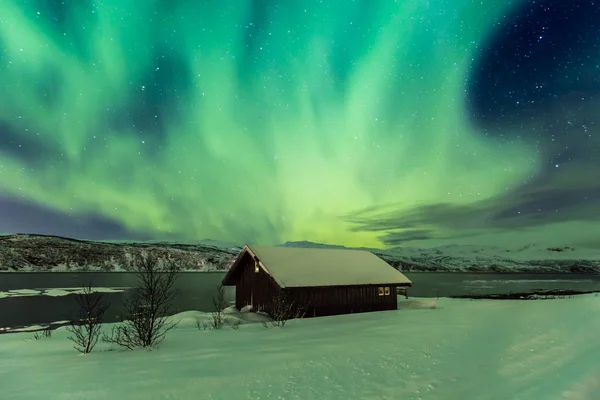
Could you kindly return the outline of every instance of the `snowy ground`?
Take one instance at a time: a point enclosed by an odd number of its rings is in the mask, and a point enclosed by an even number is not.
[[[167,338],[159,350],[126,352],[110,351],[104,345],[91,355],[80,355],[73,349],[63,328],[54,332],[51,338],[33,340],[31,333],[0,334],[0,399],[231,399],[344,399],[503,400],[540,399],[585,400],[600,399],[600,297],[587,295],[565,300],[515,301],[428,299],[401,301],[402,310],[291,321],[285,328],[265,328],[260,324],[242,324],[238,331],[227,327],[221,331],[197,330],[194,319],[205,314],[187,311],[174,317],[182,321]]]

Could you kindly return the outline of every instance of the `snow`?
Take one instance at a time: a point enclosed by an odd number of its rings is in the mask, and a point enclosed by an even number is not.
[[[378,257],[370,252],[361,250],[284,247],[270,247],[246,246],[243,253],[238,257],[238,261],[249,248],[251,256],[257,257],[262,268],[273,277],[280,287],[338,286],[371,284],[376,285],[408,285],[413,284],[407,277]]]
[[[460,272],[504,272],[508,273],[521,272],[568,273],[595,272],[600,273],[600,249],[583,247],[562,243],[538,243],[508,247],[477,245],[446,245],[434,247],[421,248],[404,246],[385,249],[365,248],[359,249],[372,252],[403,271],[445,271]],[[342,246],[321,244],[310,242],[287,242],[282,247],[293,248],[350,249]]]
[[[530,244],[512,248],[492,246],[462,245],[451,245],[428,248],[399,247],[386,250],[373,251],[389,261],[399,261],[404,265],[403,270],[416,270],[481,271],[522,272],[579,272],[583,270],[589,272],[600,272],[600,249],[576,248],[569,246],[549,246],[537,244]]]
[[[516,261],[541,260],[567,260],[574,259],[597,260],[600,258],[600,249],[577,248],[566,246],[548,246],[536,244],[531,244],[512,248],[506,247],[467,245],[449,245],[426,249],[420,248],[405,247],[388,250],[390,252],[398,252],[408,255],[416,255],[434,253],[438,253],[450,257],[458,257],[471,258],[475,261],[478,256],[496,257],[500,259],[510,259]]]
[[[49,288],[27,289],[16,289],[5,291],[0,291],[0,299],[4,298],[13,297],[45,296],[57,297],[64,296],[71,294],[83,293],[83,288],[79,287],[72,287],[70,288]],[[91,292],[112,293],[116,293],[123,292],[132,287],[94,287]]]
[[[25,327],[21,328],[1,327],[0,328],[0,333],[11,332],[11,333],[16,332],[33,332],[41,330],[45,328],[45,326],[37,325],[32,325]]]
[[[31,333],[0,334],[0,367],[1,397],[9,399],[276,399],[392,399],[451,400],[458,399],[507,400],[567,400],[600,399],[600,298],[592,294],[563,300],[514,301],[433,299],[400,300],[401,310],[290,321],[284,328],[265,328],[260,324],[243,323],[237,330],[226,327],[217,331],[196,329],[196,319],[210,317],[204,313],[189,311],[171,317],[181,321],[158,350],[108,351],[108,345],[100,344],[93,354],[80,355],[71,346],[64,328],[57,329],[51,337],[33,341]],[[246,322],[252,314],[229,309],[226,315]]]
[[[5,292],[1,291],[0,292],[0,298],[13,297],[34,296],[36,296],[40,294],[40,290],[32,289],[17,289],[13,290],[10,290]]]

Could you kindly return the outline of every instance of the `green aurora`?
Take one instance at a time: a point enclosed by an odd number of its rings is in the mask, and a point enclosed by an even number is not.
[[[0,194],[77,218],[93,215],[120,224],[132,237],[193,241],[208,238],[233,242],[271,244],[301,240],[357,246],[381,247],[402,244],[425,246],[447,243],[519,243],[529,240],[562,240],[557,232],[579,242],[600,225],[589,218],[543,219],[516,228],[485,222],[480,208],[496,207],[506,195],[544,170],[545,156],[534,139],[519,132],[532,127],[511,125],[501,127],[512,140],[493,140],[471,119],[467,98],[470,75],[501,19],[520,2],[457,0],[449,3],[435,0],[379,1],[248,1],[169,1],[113,0],[72,2],[68,7],[49,1],[3,0],[0,18],[0,87],[4,95],[0,110],[4,138],[0,140]],[[438,205],[464,211],[461,224],[427,219],[405,220]],[[573,169],[547,185],[589,187],[570,180]]]

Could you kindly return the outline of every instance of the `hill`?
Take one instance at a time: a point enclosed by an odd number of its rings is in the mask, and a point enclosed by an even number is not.
[[[462,272],[496,272],[500,273],[519,272],[542,273],[600,273],[600,251],[592,249],[578,249],[568,246],[549,246],[531,244],[513,248],[503,248],[494,246],[452,245],[428,248],[399,247],[385,250],[369,248],[362,248],[374,253],[401,271]],[[282,246],[291,247],[343,248],[343,246],[330,245],[308,242],[287,242]]]
[[[243,246],[204,239],[196,244],[189,244],[169,242],[102,242],[79,240],[54,236],[28,234],[0,235],[0,272],[53,271],[129,271],[133,255],[149,252],[157,256],[173,258],[182,269],[192,271],[210,271],[227,270]],[[399,247],[385,250],[381,249],[361,248],[374,253],[401,271],[481,272],[578,273],[600,273],[600,250],[578,249],[568,246],[547,246],[530,244],[511,249],[493,246],[455,245],[426,248]],[[283,247],[344,248],[344,246],[330,245],[303,241],[284,243]]]
[[[102,242],[79,240],[54,236],[26,234],[0,236],[0,271],[24,272],[33,271],[45,272],[52,271],[125,271],[130,270],[132,257],[145,251],[160,257],[169,257],[185,270],[204,271],[227,270],[234,258],[239,252],[241,248],[224,245],[219,246],[212,242],[196,244],[186,244],[166,242]]]

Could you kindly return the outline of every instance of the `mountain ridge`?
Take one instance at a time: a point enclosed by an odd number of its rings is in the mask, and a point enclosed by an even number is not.
[[[224,271],[230,267],[243,246],[207,239],[195,243],[184,243],[165,241],[96,241],[37,234],[0,235],[0,272],[77,272],[94,271],[119,272],[131,270],[131,261],[134,256],[143,252],[151,253],[158,257],[169,257],[184,271]],[[447,245],[430,248],[397,247],[388,249],[381,249],[362,247],[356,248],[305,241],[289,241],[279,246],[286,247],[310,248],[360,249],[372,252],[399,270],[405,272],[416,271],[443,272],[490,272],[501,273],[516,272],[539,273],[600,273],[600,250],[588,249],[576,249],[570,246],[545,246],[537,244],[523,245],[513,249],[496,246],[461,245]]]

